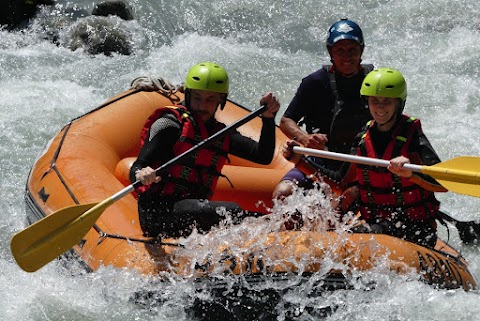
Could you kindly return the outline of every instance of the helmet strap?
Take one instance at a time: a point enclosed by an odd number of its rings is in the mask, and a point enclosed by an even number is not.
[[[220,104],[220,109],[223,110],[227,102],[227,98],[228,94],[225,94],[225,96],[223,100]]]
[[[185,106],[187,110],[190,110],[190,106],[191,94],[190,89],[186,88],[184,92],[184,98]]]
[[[399,116],[402,115],[406,104],[406,100],[403,100],[403,101],[400,108],[399,108],[398,112]]]

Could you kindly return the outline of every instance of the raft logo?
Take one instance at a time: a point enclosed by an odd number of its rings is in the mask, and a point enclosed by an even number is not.
[[[240,256],[235,255],[231,248],[225,248],[222,252],[217,264],[213,263],[214,259],[210,253],[203,263],[195,262],[195,270],[205,273],[217,271],[218,273],[217,267],[221,267],[223,275],[232,274],[252,273],[256,274],[261,273],[265,273],[266,266],[264,260],[264,253],[250,252]]]
[[[440,288],[453,289],[459,288],[461,286],[468,288],[467,280],[462,277],[467,272],[460,269],[457,264],[451,264],[449,257],[443,259],[438,256],[433,254],[417,252],[419,260],[420,273],[422,280],[428,284],[438,284]]]

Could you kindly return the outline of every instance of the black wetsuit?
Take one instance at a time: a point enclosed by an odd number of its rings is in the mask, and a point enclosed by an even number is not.
[[[309,134],[316,133],[327,134],[328,142],[326,146],[330,151],[348,153],[356,135],[371,117],[367,106],[360,94],[360,89],[366,74],[373,69],[373,65],[362,65],[364,70],[351,77],[347,78],[341,76],[337,73],[328,72],[330,66],[325,66],[304,78],[299,86],[295,95],[283,116],[301,124],[305,124],[306,130]],[[309,187],[312,181],[308,179],[298,170],[294,168],[282,179],[289,180],[296,179],[301,187]],[[313,157],[308,158],[320,165],[332,169],[338,169],[342,162]]]
[[[338,73],[334,73],[335,78],[333,86],[326,68],[322,68],[304,78],[283,116],[298,122],[303,119],[308,133],[320,133],[327,134],[329,140],[327,144],[328,150],[348,152],[353,140],[356,135],[371,117],[368,108],[360,95],[360,89],[366,73],[360,72],[353,76],[348,78],[342,77]],[[336,110],[336,103],[342,105]],[[334,90],[338,90],[338,96],[335,95]],[[365,72],[373,68],[369,66]]]
[[[157,193],[151,192],[151,189],[139,195],[138,203],[140,223],[145,236],[155,236],[159,235],[176,237],[190,234],[193,226],[202,231],[207,231],[214,225],[218,224],[222,217],[217,212],[217,207],[225,207],[227,211],[235,215],[235,219],[239,221],[246,216],[256,216],[256,213],[246,213],[236,203],[193,199],[181,199],[167,198]],[[130,171],[130,180],[134,183],[136,171],[156,163],[164,163],[174,157],[173,147],[181,135],[181,128],[173,115],[165,114],[152,125],[144,145]],[[273,158],[275,147],[275,124],[274,119],[263,118],[263,124],[260,139],[258,143],[250,138],[246,137],[235,131],[230,135],[230,154],[261,164],[269,164]],[[206,126],[209,130],[211,126],[207,122]]]

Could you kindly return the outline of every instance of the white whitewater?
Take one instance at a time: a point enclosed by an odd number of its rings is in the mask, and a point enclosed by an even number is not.
[[[0,320],[22,321],[79,320],[190,320],[184,308],[191,303],[192,285],[184,281],[162,288],[163,304],[148,311],[130,303],[129,299],[135,291],[149,288],[148,283],[133,272],[106,268],[91,274],[83,273],[80,268],[67,269],[55,261],[33,274],[24,273],[15,263],[10,252],[10,237],[25,226],[24,190],[30,167],[49,140],[70,120],[96,107],[113,95],[128,88],[134,77],[150,75],[162,76],[174,83],[181,83],[189,67],[200,61],[214,60],[228,69],[231,80],[231,98],[245,106],[256,107],[262,94],[268,91],[275,91],[285,109],[302,78],[329,61],[325,48],[325,29],[339,18],[347,16],[361,25],[366,39],[365,62],[399,69],[407,78],[409,93],[405,112],[422,120],[424,130],[441,158],[445,160],[458,156],[480,155],[480,91],[480,8],[475,0],[396,1],[380,0],[345,1],[334,3],[330,1],[203,0],[195,1],[133,0],[132,5],[136,19],[121,25],[132,33],[134,55],[91,56],[80,50],[74,52],[43,39],[40,23],[49,16],[46,12],[36,20],[33,28],[22,33],[0,32],[0,208],[0,272]],[[378,273],[378,287],[372,291],[355,290],[335,293],[325,298],[325,302],[343,306],[327,320],[390,320],[394,321],[457,320],[477,320],[480,312],[478,292],[436,290],[427,285],[384,273]],[[460,220],[480,219],[480,199],[449,193],[438,195],[443,209]],[[480,279],[480,250],[462,245],[455,230],[450,228],[450,243],[462,251],[476,277]],[[76,5],[90,11],[92,2],[80,0]],[[442,238],[447,239],[447,229],[440,227]],[[306,300],[299,295],[291,301]]]

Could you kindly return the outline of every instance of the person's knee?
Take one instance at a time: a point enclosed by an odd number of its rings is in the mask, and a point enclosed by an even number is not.
[[[281,200],[287,197],[292,194],[296,185],[294,182],[287,180],[283,180],[276,186],[274,191],[273,194],[273,198],[276,199]]]

